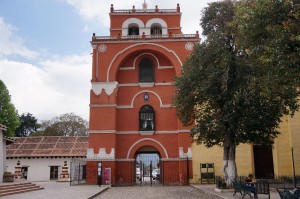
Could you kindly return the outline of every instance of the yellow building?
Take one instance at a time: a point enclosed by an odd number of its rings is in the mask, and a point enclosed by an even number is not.
[[[275,176],[293,176],[293,168],[292,149],[293,147],[293,154],[295,170],[295,175],[300,176],[300,112],[296,112],[293,118],[287,116],[283,118],[279,130],[281,133],[275,140],[272,148],[266,148],[266,147],[249,144],[242,144],[237,147],[236,152],[236,157],[237,171],[239,176],[245,176],[250,173],[254,174],[256,178],[271,178]],[[204,172],[209,169],[204,168],[200,169],[200,164],[209,163],[213,163],[214,167],[215,176],[223,176],[223,148],[216,146],[211,148],[207,148],[203,145],[197,145],[195,142],[192,146],[193,161],[193,179],[189,182],[193,183],[197,183],[201,182],[201,172]]]

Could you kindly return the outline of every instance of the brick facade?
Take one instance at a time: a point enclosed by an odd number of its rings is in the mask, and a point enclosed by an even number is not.
[[[189,158],[189,167],[190,177],[192,177],[192,166],[191,139],[189,135],[190,128],[182,126],[176,115],[176,109],[173,105],[173,98],[175,91],[173,84],[173,78],[181,72],[182,64],[192,51],[193,45],[199,41],[199,34],[182,34],[180,21],[181,15],[179,4],[175,9],[147,9],[147,5],[143,5],[143,9],[115,10],[112,4],[110,15],[111,24],[110,31],[110,36],[97,36],[93,34],[91,43],[93,50],[92,75],[92,88],[90,94],[90,112],[89,145],[87,153],[87,183],[92,184],[98,183],[90,170],[97,169],[97,163],[102,162],[102,175],[105,168],[111,168],[111,185],[134,185],[136,178],[135,169],[137,153],[157,153],[161,159],[162,177],[161,181],[165,184],[187,184],[187,167],[185,159]],[[150,115],[155,115],[145,119],[142,115],[143,107],[154,110]]]

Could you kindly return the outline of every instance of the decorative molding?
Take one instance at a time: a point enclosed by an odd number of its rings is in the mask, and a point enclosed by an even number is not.
[[[163,19],[159,18],[153,18],[147,21],[145,27],[147,27],[152,28],[150,27],[154,24],[160,24],[162,28],[162,35],[166,35],[168,34],[168,30],[167,32],[168,28],[167,24]]]
[[[115,148],[113,148],[112,147],[111,152],[110,154],[106,153],[106,148],[101,148],[99,149],[99,153],[97,154],[94,153],[94,149],[92,148],[88,148],[87,151],[87,159],[92,160],[107,160],[111,159],[109,160],[115,159]]]
[[[175,67],[173,66],[159,66],[158,69],[173,69]]]
[[[192,130],[190,129],[181,129],[180,128],[179,133],[188,133]]]
[[[130,87],[139,86],[139,84],[145,84],[143,83],[126,83],[122,84],[118,84],[118,87]],[[173,82],[160,82],[158,83],[154,83],[154,86],[173,86]]]
[[[158,144],[163,150],[165,154],[166,158],[168,158],[168,154],[166,150],[162,144],[156,140],[149,138],[145,138],[141,139],[137,141],[132,145],[128,151],[127,155],[127,159],[129,159],[129,154],[130,156],[131,151],[134,147],[135,146],[139,143],[145,141],[152,141]]]
[[[170,108],[175,107],[171,104],[165,104],[160,106],[162,107],[160,108]]]
[[[176,131],[116,131],[116,134],[123,134],[125,135],[129,134],[127,135],[134,134],[142,134],[142,132],[144,132],[149,133],[149,132],[157,134],[177,134],[180,132]]]
[[[95,95],[100,95],[102,91],[103,88],[104,90],[107,95],[111,95],[113,93],[114,89],[116,89],[118,84],[119,83],[115,81],[113,82],[92,82],[92,89]]]
[[[126,83],[124,84],[118,84],[118,87],[130,87],[139,86],[139,84],[137,83]]]
[[[133,66],[131,67],[120,67],[119,70],[135,70],[135,67]]]
[[[173,82],[163,82],[161,83],[155,83],[155,86],[173,86]]]
[[[98,48],[98,51],[103,53],[104,52],[107,50],[107,46],[104,44],[100,44]]]
[[[153,135],[155,131],[139,131],[140,135],[144,136],[147,135]]]
[[[147,83],[138,83],[138,84],[141,88],[152,87],[154,86],[154,82],[149,82]]]
[[[137,24],[139,27],[139,35],[142,35],[141,29],[145,27],[145,24],[140,19],[136,18],[130,18],[126,20],[125,20],[122,25],[122,36],[127,36],[128,34],[128,26],[131,24]]]
[[[115,104],[90,104],[90,107],[93,108],[106,107],[117,107],[117,105]]]
[[[133,108],[133,104],[136,97],[142,93],[151,93],[155,95],[155,97],[156,95],[160,103],[160,108],[162,105],[162,101],[159,95],[155,92],[148,90],[144,90],[139,92],[132,98],[131,105]]]
[[[121,134],[125,135],[134,134],[139,134],[139,131],[117,131],[116,134]]]
[[[97,45],[91,45],[94,50],[98,49],[97,48]]]
[[[192,158],[192,151],[190,147],[188,147],[188,152],[186,153],[184,153],[183,147],[179,147],[179,158],[186,158],[184,159],[189,158],[189,159]]]
[[[90,133],[95,134],[113,134],[117,132],[114,130],[89,130],[89,134],[92,134]]]
[[[132,48],[134,48],[138,46],[143,45],[156,46],[161,48],[172,54],[176,57],[177,60],[180,64],[182,67],[182,62],[179,57],[174,51],[169,49],[162,45],[155,43],[146,43],[142,42],[144,43],[137,43],[127,47],[124,49],[118,52],[111,61],[110,65],[109,65],[107,73],[107,82],[109,82],[109,77],[111,68],[113,64],[117,58],[119,56],[126,51]]]
[[[190,42],[187,42],[185,45],[185,49],[189,51],[193,50],[194,46],[194,43]]]
[[[178,134],[178,131],[155,131],[155,134]]]
[[[121,105],[116,107],[118,109],[130,109],[135,107],[132,105]]]

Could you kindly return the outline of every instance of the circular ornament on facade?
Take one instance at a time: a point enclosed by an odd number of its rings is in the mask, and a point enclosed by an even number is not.
[[[189,51],[193,50],[194,44],[195,43],[189,42],[188,41],[185,45],[186,50],[190,50]]]
[[[101,46],[100,44],[98,48],[99,52],[105,52],[107,50],[107,46],[105,44],[101,44]]]

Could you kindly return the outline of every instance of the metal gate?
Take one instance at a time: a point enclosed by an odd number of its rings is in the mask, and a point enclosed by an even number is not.
[[[79,185],[86,184],[86,159],[73,159],[70,166],[70,184],[71,186],[75,185]]]
[[[142,153],[137,155],[136,160],[136,173],[137,181],[136,181],[139,186],[146,186],[161,185],[161,178],[162,180],[161,171],[161,164],[160,157],[156,154],[144,154]]]

